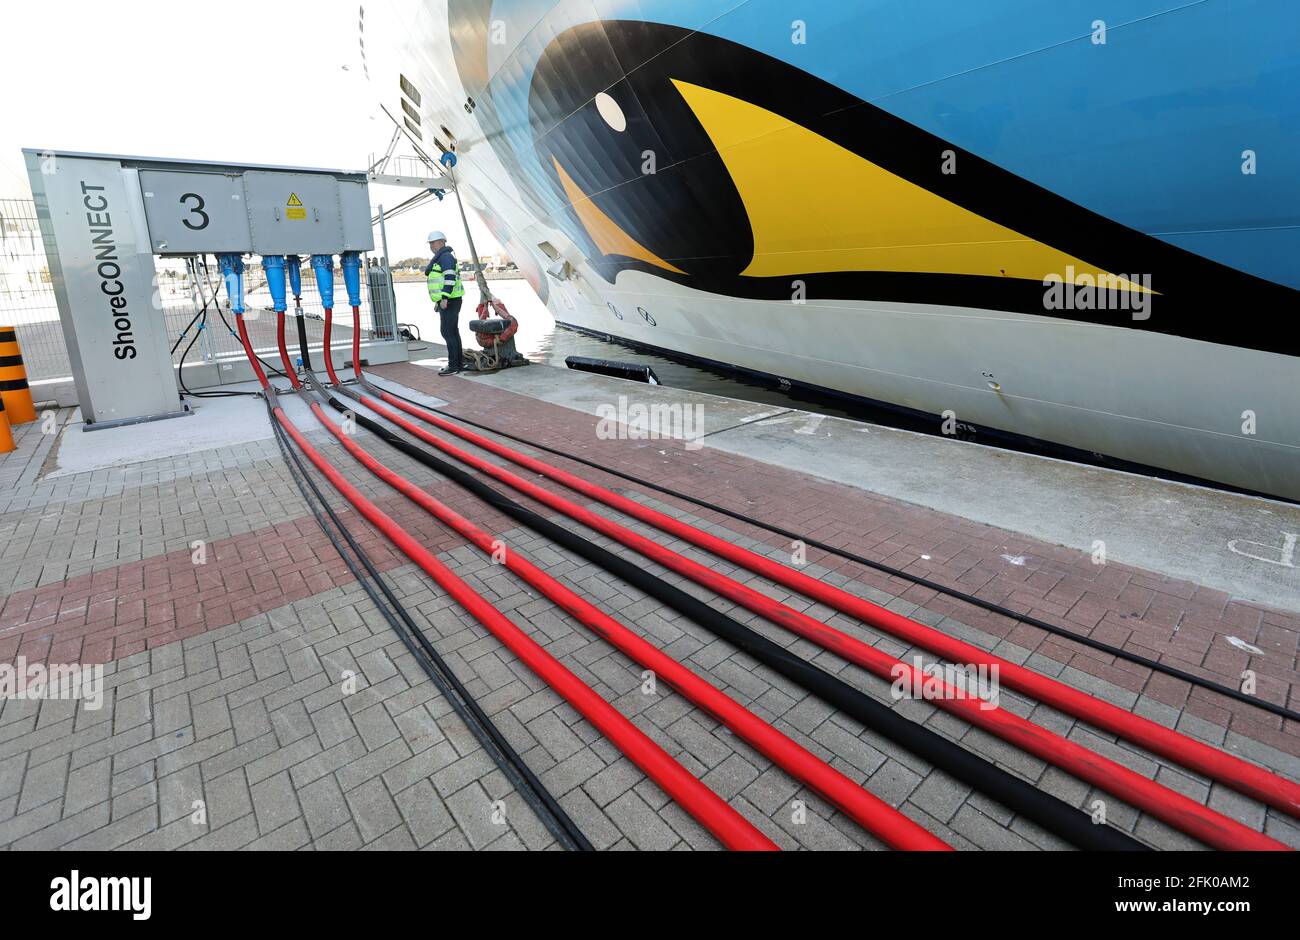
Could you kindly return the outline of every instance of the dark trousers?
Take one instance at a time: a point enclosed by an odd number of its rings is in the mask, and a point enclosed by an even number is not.
[[[463,369],[463,353],[462,342],[459,332],[458,317],[462,306],[463,298],[449,299],[448,307],[444,310],[439,307],[441,335],[448,350],[448,368],[455,370]]]

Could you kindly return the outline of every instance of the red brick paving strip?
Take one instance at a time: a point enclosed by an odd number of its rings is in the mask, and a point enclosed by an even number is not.
[[[8,595],[0,612],[0,662],[14,663],[20,655],[29,662],[93,664],[112,661],[246,619],[354,581],[350,571],[321,532],[313,516],[307,516],[208,544],[205,565],[194,565],[189,548]],[[438,526],[428,515],[401,496],[374,500],[436,552],[448,551],[462,544],[458,536]],[[381,572],[406,564],[407,560],[359,517],[345,511],[340,515]],[[431,489],[450,488],[449,483]]]

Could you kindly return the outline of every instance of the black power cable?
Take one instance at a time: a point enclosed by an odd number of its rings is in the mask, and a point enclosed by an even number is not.
[[[269,418],[294,481],[322,530],[377,609],[404,644],[437,688],[537,817],[563,847],[570,850],[591,851],[593,846],[477,703],[415,622],[338,516],[305,466],[273,413],[273,394],[266,396]],[[326,514],[351,551],[351,557],[326,521]]]
[[[665,604],[871,729],[1077,847],[1105,851],[1147,851],[1147,847],[1119,829],[1094,823],[1088,815],[924,726],[914,722],[833,675],[796,656],[778,644],[720,612],[644,568],[535,513],[466,472],[401,437],[330,395],[328,401],[336,411],[352,415],[357,424],[384,440],[389,445],[464,488],[500,512]],[[339,391],[360,403],[358,394],[343,387]]]
[[[295,297],[295,317],[303,368],[310,371],[312,366],[308,348],[308,342],[304,316],[300,304]]]
[[[1034,627],[1104,653],[1264,710],[1288,720],[1300,722],[1300,712],[1169,665],[1075,632],[1033,616],[978,597],[919,575],[909,573],[889,565],[684,493],[643,479],[603,464],[520,437],[491,426],[413,400],[384,388],[387,393],[419,407],[434,411],[445,417],[524,445],[571,461],[770,532],[894,577],[905,580],[985,610]]]
[[[192,392],[186,384],[184,377],[184,365],[189,352],[207,327],[208,307],[214,307],[227,331],[238,341],[238,333],[232,328],[221,307],[218,288],[212,283],[210,270],[205,257],[201,261],[208,289],[211,293],[210,299],[204,292],[199,276],[199,261],[187,260],[187,264],[204,305],[182,332],[172,349],[173,353],[195,322],[201,318],[198,329],[182,354],[178,369],[179,383],[185,396],[200,399],[208,399],[256,396],[260,392],[231,390]],[[267,371],[284,378],[289,377],[282,371],[257,355],[258,360]]]
[[[177,349],[185,339],[189,331],[201,317],[205,316],[208,304],[205,302],[202,309],[194,315],[185,328],[182,330],[170,351],[170,355],[174,355]]]
[[[177,369],[177,378],[184,396],[199,399],[208,399],[251,396],[258,393],[246,391],[209,391],[195,392],[189,389],[185,380],[185,362],[193,347],[207,327],[207,318],[210,305],[219,302],[215,289],[210,300],[199,285],[198,264],[192,259],[186,259],[187,269],[200,296],[203,300],[203,305],[180,334],[171,351],[172,356],[193,327],[198,323],[197,329],[182,353]]]

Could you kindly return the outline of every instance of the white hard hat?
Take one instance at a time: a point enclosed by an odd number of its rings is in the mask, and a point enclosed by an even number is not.
[[[446,241],[446,233],[436,230],[430,232],[427,241],[432,242],[441,240]]]

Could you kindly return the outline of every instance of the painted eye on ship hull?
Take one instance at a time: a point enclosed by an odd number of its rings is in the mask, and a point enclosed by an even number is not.
[[[657,44],[645,45],[646,30],[635,30],[642,43],[636,52],[626,47],[631,36],[615,46],[610,35],[622,32],[619,22],[573,29],[554,40],[536,67],[529,101],[538,157],[557,198],[567,206],[570,226],[587,246],[594,264],[610,277],[621,268],[637,267],[660,274],[712,280],[734,278],[746,266],[753,251],[744,204],[705,132],[666,73],[654,73],[653,62],[642,66],[646,74],[613,82],[601,84],[625,67],[578,72],[572,62],[603,63],[622,46],[624,57],[648,55],[677,31],[665,31]]]

